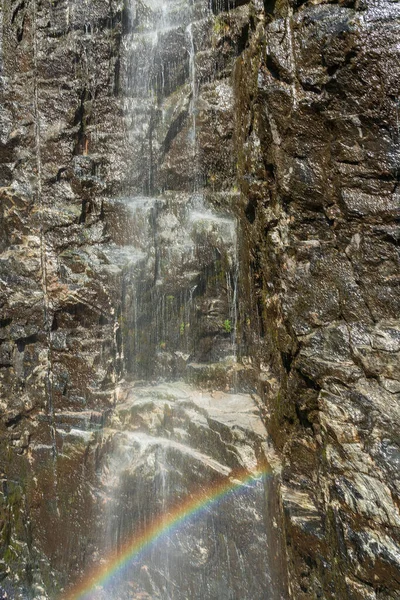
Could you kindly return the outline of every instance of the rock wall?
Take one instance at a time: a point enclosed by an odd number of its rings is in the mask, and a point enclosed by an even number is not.
[[[173,377],[185,370],[190,342],[185,309],[193,276],[199,285],[194,304],[197,348],[189,356],[195,361],[189,378],[208,380],[207,361],[212,364],[213,387],[226,387],[232,380],[217,363],[222,354],[230,354],[234,335],[229,310],[232,287],[226,253],[231,227],[222,242],[218,227],[193,228],[193,256],[184,263],[189,274],[180,273],[182,216],[173,214],[184,208],[195,188],[205,186],[215,205],[228,212],[230,201],[239,195],[235,185],[234,125],[231,75],[247,26],[247,7],[237,10],[237,24],[225,41],[226,26],[213,22],[224,7],[209,7],[207,2],[176,2],[177,24],[160,35],[147,81],[153,93],[150,103],[141,100],[150,90],[137,88],[140,71],[146,63],[146,45],[135,48],[134,34],[150,32],[156,3],[97,0],[5,0],[1,6],[1,83],[2,87],[1,138],[0,344],[1,378],[0,472],[2,483],[0,502],[0,595],[16,598],[57,598],[64,587],[77,579],[97,557],[100,523],[98,519],[103,456],[110,449],[102,427],[114,406],[120,377]],[[147,233],[124,202],[127,196],[158,196],[163,192],[162,208],[155,211],[153,233],[159,247],[144,242],[150,258],[136,271],[141,284],[142,314],[132,313],[132,281],[131,256]],[[171,281],[159,286],[160,274],[168,270]],[[140,340],[141,360],[137,346],[138,332],[144,336]],[[193,143],[194,114],[197,143]]]
[[[111,243],[116,215],[108,199],[122,188],[126,166],[121,100],[118,96],[118,66],[123,17],[122,2],[84,2],[20,0],[2,2],[1,126],[0,289],[0,415],[0,471],[2,482],[0,505],[0,590],[9,597],[41,597],[45,589],[51,594],[57,581],[54,572],[74,571],[84,562],[90,543],[91,489],[100,452],[89,431],[100,428],[104,414],[112,405],[119,368],[115,327],[120,299],[120,273],[103,252],[106,243]]]
[[[242,195],[242,292],[244,299],[240,321],[243,325],[244,354],[256,359],[265,399],[269,429],[283,457],[282,501],[285,519],[292,596],[296,598],[399,599],[400,569],[399,468],[399,344],[398,243],[400,139],[399,134],[399,80],[400,70],[398,6],[388,2],[293,3],[265,2],[254,22],[248,45],[235,67],[238,178]]]
[[[1,61],[0,352],[0,465],[2,484],[0,499],[0,591],[16,597],[51,597],[94,556],[96,534],[92,526],[99,466],[106,448],[96,433],[114,404],[116,384],[127,366],[129,327],[124,331],[126,305],[120,297],[131,276],[115,258],[115,249],[132,244],[131,219],[120,199],[125,194],[173,192],[183,204],[194,183],[203,188],[206,203],[240,221],[240,285],[237,340],[241,363],[237,382],[246,390],[258,389],[265,402],[265,422],[283,461],[282,496],[292,598],[395,599],[400,597],[398,396],[400,391],[398,353],[400,349],[397,245],[400,85],[398,5],[392,2],[292,3],[273,1],[194,3],[191,41],[183,28],[164,38],[165,64],[155,62],[154,81],[159,107],[139,147],[133,147],[126,40],[131,31],[146,24],[146,6],[138,1],[134,12],[121,0],[3,0]],[[207,294],[198,298],[203,350],[194,358],[212,362],[212,340],[226,348],[226,302],[207,302]],[[154,373],[172,376],[167,349],[157,337],[150,351],[161,366]],[[191,138],[193,95],[197,95],[195,162]],[[212,386],[226,386],[226,379],[213,376]],[[179,306],[172,316],[180,327]],[[191,43],[197,56],[191,64]]]

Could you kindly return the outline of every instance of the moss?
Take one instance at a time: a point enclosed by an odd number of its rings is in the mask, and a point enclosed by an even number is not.
[[[226,319],[223,324],[223,328],[225,332],[226,333],[230,334],[232,331],[232,324],[230,319]]]
[[[214,23],[213,28],[213,32],[216,36],[220,37],[228,34],[230,30],[230,25],[228,21],[227,23],[227,17],[221,15],[216,17]]]

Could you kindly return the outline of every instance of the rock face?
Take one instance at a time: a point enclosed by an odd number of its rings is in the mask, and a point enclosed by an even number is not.
[[[217,388],[231,389],[242,370],[236,361],[238,260],[237,255],[236,218],[231,205],[236,201],[232,69],[247,27],[248,8],[237,9],[229,43],[224,42],[226,26],[217,20],[207,3],[143,2],[24,1],[3,3],[2,83],[3,87],[2,156],[1,336],[1,395],[2,408],[0,461],[3,486],[0,509],[1,533],[1,594],[12,598],[57,598],[109,549],[102,536],[104,518],[112,531],[113,515],[104,513],[100,502],[105,498],[103,471],[119,451],[118,438],[103,429],[114,410],[120,378],[148,379],[181,377]],[[232,513],[252,561],[247,584],[237,534],[226,521],[216,548],[212,549],[210,532],[204,529],[209,542],[196,550],[202,555],[175,573],[177,599],[191,594],[210,563],[208,582],[200,584],[202,597],[269,594],[271,598],[284,594],[284,578],[270,590],[272,574],[268,569],[263,481],[256,497],[246,505],[244,499],[232,498]],[[245,459],[234,458],[233,441],[237,433],[214,435],[214,451],[208,438],[194,445],[193,454],[206,460],[203,481],[234,478],[236,468],[250,468]],[[153,419],[151,406],[146,418],[140,413],[123,435],[141,428],[155,439],[151,447],[158,453],[160,443],[154,431],[146,429],[146,419]],[[174,493],[191,492],[191,454],[186,450],[172,474],[186,461],[186,479]],[[147,482],[160,477],[150,469],[141,480],[143,501],[158,506],[157,496],[146,498]],[[162,576],[153,574],[153,598],[163,594]],[[132,442],[127,451],[131,458],[142,456],[140,444]],[[161,448],[169,441],[175,454],[181,449],[170,431]],[[257,442],[249,440],[250,448],[261,446],[267,434],[264,428]],[[213,508],[207,515],[208,526],[217,522]],[[233,551],[231,570],[225,568],[227,556]],[[226,453],[223,465],[211,454]],[[247,537],[252,515],[258,523]],[[129,485],[139,484],[138,474],[132,474]],[[118,515],[129,509],[129,505],[114,508]],[[135,521],[127,519],[127,536]],[[122,582],[117,594],[128,594]],[[136,594],[147,593],[145,584]],[[213,566],[213,550],[219,558]]]
[[[102,426],[111,422],[119,378],[182,378],[216,388],[258,391],[264,403],[264,421],[283,465],[280,493],[288,559],[291,598],[400,599],[399,438],[400,349],[398,267],[400,65],[398,43],[398,4],[391,2],[205,2],[167,4],[176,21],[160,27],[163,17],[157,1],[132,3],[115,0],[4,0],[2,4],[0,177],[0,478],[0,592],[16,598],[51,598],[93,560],[99,544],[96,495],[113,445]],[[155,44],[153,34],[156,21],[160,30]]]
[[[122,6],[115,2],[42,2],[34,1],[3,2],[1,11],[2,33],[1,190],[0,321],[1,433],[0,465],[2,484],[0,505],[1,589],[11,597],[40,597],[51,590],[55,579],[51,572],[69,564],[72,570],[83,561],[87,551],[92,484],[99,455],[90,432],[102,425],[102,413],[111,407],[118,370],[115,325],[120,294],[119,272],[101,251],[111,235],[107,230],[114,211],[106,199],[120,188],[124,164],[124,142],[121,103],[117,97],[118,61],[122,28]]]
[[[135,532],[154,522],[157,515],[163,515],[156,544],[146,544],[142,551],[135,553],[135,561],[129,570],[129,578],[124,571],[115,574],[96,591],[95,598],[172,598],[179,600],[190,598],[201,600],[242,598],[246,600],[257,598],[280,600],[286,598],[283,553],[276,531],[273,475],[267,461],[274,458],[273,450],[266,441],[268,437],[254,399],[248,395],[201,391],[187,384],[174,382],[126,389],[105,431],[113,450],[103,472],[102,496],[104,505],[102,522],[108,524],[99,543],[100,548],[113,549],[116,538],[135,539]],[[254,478],[246,478],[244,484],[230,488],[229,476],[241,483],[243,473],[254,473]],[[228,493],[219,494],[223,482],[228,482]],[[171,528],[171,514],[178,516],[178,524]],[[207,501],[194,502],[196,509],[192,509],[193,502],[199,495]],[[187,498],[191,498],[189,508],[185,508]]]
[[[296,598],[399,598],[400,568],[398,446],[399,406],[399,346],[398,241],[400,137],[398,126],[400,57],[398,47],[398,6],[387,2],[325,4],[321,3],[275,4],[265,2],[261,20],[255,25],[249,44],[236,64],[235,79],[239,181],[244,201],[241,238],[248,248],[243,247],[243,296],[249,298],[238,320],[248,324],[244,332],[244,353],[258,357],[271,434],[284,458],[282,500],[284,508],[292,595]],[[254,338],[254,329],[258,328],[261,336]]]

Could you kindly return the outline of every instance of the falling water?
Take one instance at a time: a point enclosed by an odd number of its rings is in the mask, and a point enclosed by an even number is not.
[[[201,151],[197,119],[200,88],[196,64],[196,50],[201,42],[200,25],[210,27],[208,2],[189,5],[178,0],[152,0],[146,5],[133,1],[129,4],[128,31],[124,38],[126,95],[125,108],[128,139],[131,150],[130,192],[120,202],[125,212],[131,243],[114,251],[125,268],[121,329],[125,380],[120,382],[118,403],[104,433],[110,447],[102,473],[101,518],[105,524],[95,561],[104,567],[69,598],[106,599],[215,600],[277,600],[285,597],[280,575],[279,543],[272,539],[274,515],[267,512],[274,479],[268,463],[272,451],[253,396],[234,390],[236,381],[230,370],[237,361],[238,293],[238,245],[236,221],[228,214],[217,213],[207,201],[201,185]],[[165,153],[168,141],[187,163],[180,180],[170,178]],[[139,549],[136,539],[146,540]],[[189,499],[203,498],[196,504]]]
[[[192,117],[192,135],[193,157],[196,162],[196,107],[197,97],[196,74],[195,51],[193,33],[193,25],[194,24],[190,23],[187,28],[187,34],[189,41],[189,74],[191,89],[191,105],[190,110]],[[195,178],[194,184],[196,184],[196,180]]]

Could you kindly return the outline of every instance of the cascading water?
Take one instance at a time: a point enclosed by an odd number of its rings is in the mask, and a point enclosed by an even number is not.
[[[102,477],[101,516],[104,526],[96,561],[99,565],[68,598],[104,599],[217,600],[277,600],[285,597],[273,510],[273,475],[267,459],[272,451],[253,396],[235,391],[237,363],[237,310],[238,262],[236,221],[227,214],[216,213],[204,198],[198,142],[196,46],[202,43],[202,28],[211,28],[211,11],[206,3],[187,4],[178,0],[151,0],[146,4],[132,1],[129,6],[125,44],[126,117],[131,159],[131,183],[128,197],[122,202],[130,235],[130,246],[109,251],[109,256],[125,262],[123,306],[119,324],[125,378],[120,386],[118,403],[105,431],[110,449]],[[171,175],[168,162],[162,159],[179,131],[178,153],[192,157],[180,178]]]

